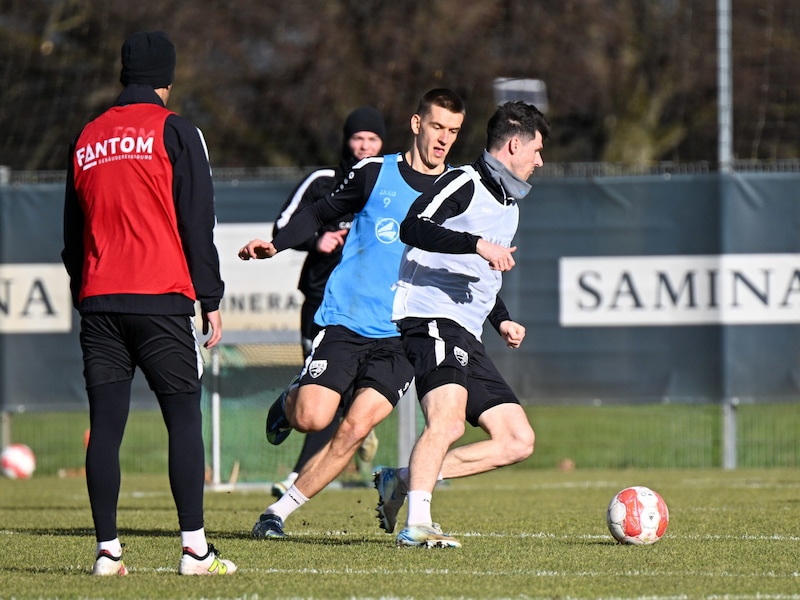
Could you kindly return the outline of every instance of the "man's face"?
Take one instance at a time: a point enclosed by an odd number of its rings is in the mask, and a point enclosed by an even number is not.
[[[376,133],[368,131],[360,131],[355,133],[349,138],[348,143],[353,156],[358,160],[365,158],[376,156],[381,150],[383,141]]]
[[[433,106],[428,114],[421,116],[416,114],[412,117],[411,124],[412,131],[415,135],[415,145],[420,158],[425,166],[432,171],[438,170],[444,163],[449,152],[458,135],[464,119],[464,115],[460,113],[454,113],[442,107]]]
[[[514,138],[510,144],[516,144],[516,151],[511,157],[511,161],[510,170],[519,178],[524,181],[528,180],[536,168],[543,166],[543,161],[541,153],[543,146],[543,139],[541,133],[537,131],[535,136],[526,141],[520,138]]]

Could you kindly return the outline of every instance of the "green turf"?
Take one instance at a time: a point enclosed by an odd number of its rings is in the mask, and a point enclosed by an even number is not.
[[[226,578],[186,578],[176,575],[179,552],[175,513],[165,475],[125,474],[118,519],[130,574],[127,578],[95,578],[88,575],[93,560],[94,542],[84,479],[37,475],[29,481],[0,480],[0,597],[5,598],[546,598],[679,598],[792,599],[800,596],[800,473],[795,469],[744,470],[692,469],[647,470],[631,469],[562,471],[516,467],[452,482],[435,490],[433,516],[464,544],[462,549],[395,549],[392,537],[378,530],[374,516],[375,491],[367,489],[326,490],[289,518],[286,528],[291,537],[282,541],[250,539],[249,530],[266,501],[264,491],[206,493],[206,524],[210,540],[239,565],[239,572]],[[669,505],[671,521],[665,537],[653,546],[633,547],[615,544],[605,526],[605,509],[614,492],[629,485],[646,485],[660,492]]]

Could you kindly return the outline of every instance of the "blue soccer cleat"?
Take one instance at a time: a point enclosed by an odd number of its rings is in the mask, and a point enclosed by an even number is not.
[[[292,430],[291,426],[285,412],[285,405],[286,399],[289,393],[297,384],[300,376],[295,376],[286,388],[270,407],[266,421],[266,436],[269,443],[273,445],[279,445],[288,437]]]
[[[253,527],[251,534],[253,538],[285,538],[286,536],[283,530],[283,522],[280,516],[270,513],[263,513]]]

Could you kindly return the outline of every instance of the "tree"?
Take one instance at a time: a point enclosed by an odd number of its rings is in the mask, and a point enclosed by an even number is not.
[[[110,105],[119,92],[119,48],[126,35],[142,29],[165,29],[178,47],[178,66],[169,108],[188,117],[205,131],[214,167],[311,166],[337,162],[342,121],[353,107],[371,103],[385,114],[389,132],[386,150],[401,150],[409,142],[408,121],[419,97],[431,87],[452,87],[468,104],[466,124],[450,158],[455,164],[475,159],[485,143],[485,124],[494,107],[491,82],[497,77],[537,78],[546,81],[554,136],[545,149],[547,161],[606,161],[643,166],[656,161],[715,161],[717,150],[716,71],[716,6],[702,0],[482,0],[408,0],[394,3],[357,0],[322,0],[312,3],[244,0],[234,3],[211,0],[189,3],[172,0],[138,0],[135,5],[89,0],[0,0],[0,133],[0,163],[19,170],[63,170],[67,145],[85,123]],[[737,157],[774,160],[798,157],[800,85],[794,73],[800,57],[800,12],[792,0],[736,0],[733,7],[734,152]]]

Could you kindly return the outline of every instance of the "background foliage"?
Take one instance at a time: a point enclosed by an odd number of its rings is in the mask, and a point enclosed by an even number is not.
[[[422,92],[439,85],[453,88],[467,100],[469,119],[451,157],[454,164],[473,159],[483,146],[485,122],[493,107],[492,81],[497,77],[537,78],[546,81],[555,136],[546,149],[548,161],[606,161],[639,166],[654,161],[715,161],[717,151],[716,70],[716,3],[709,0],[488,0],[466,3],[461,0],[321,0],[317,2],[139,0],[135,3],[100,0],[0,0],[0,163],[18,170],[63,170],[67,144],[86,122],[107,107],[119,92],[119,48],[126,35],[142,29],[163,29],[178,46],[178,68],[170,108],[192,119],[206,134],[214,167],[308,166],[337,162],[342,119],[355,105],[372,104],[383,112],[390,128],[387,150],[401,149],[408,141],[408,120]],[[800,63],[800,8],[794,0],[737,0],[732,3],[735,158],[770,160],[798,158],[800,91],[796,65]]]

